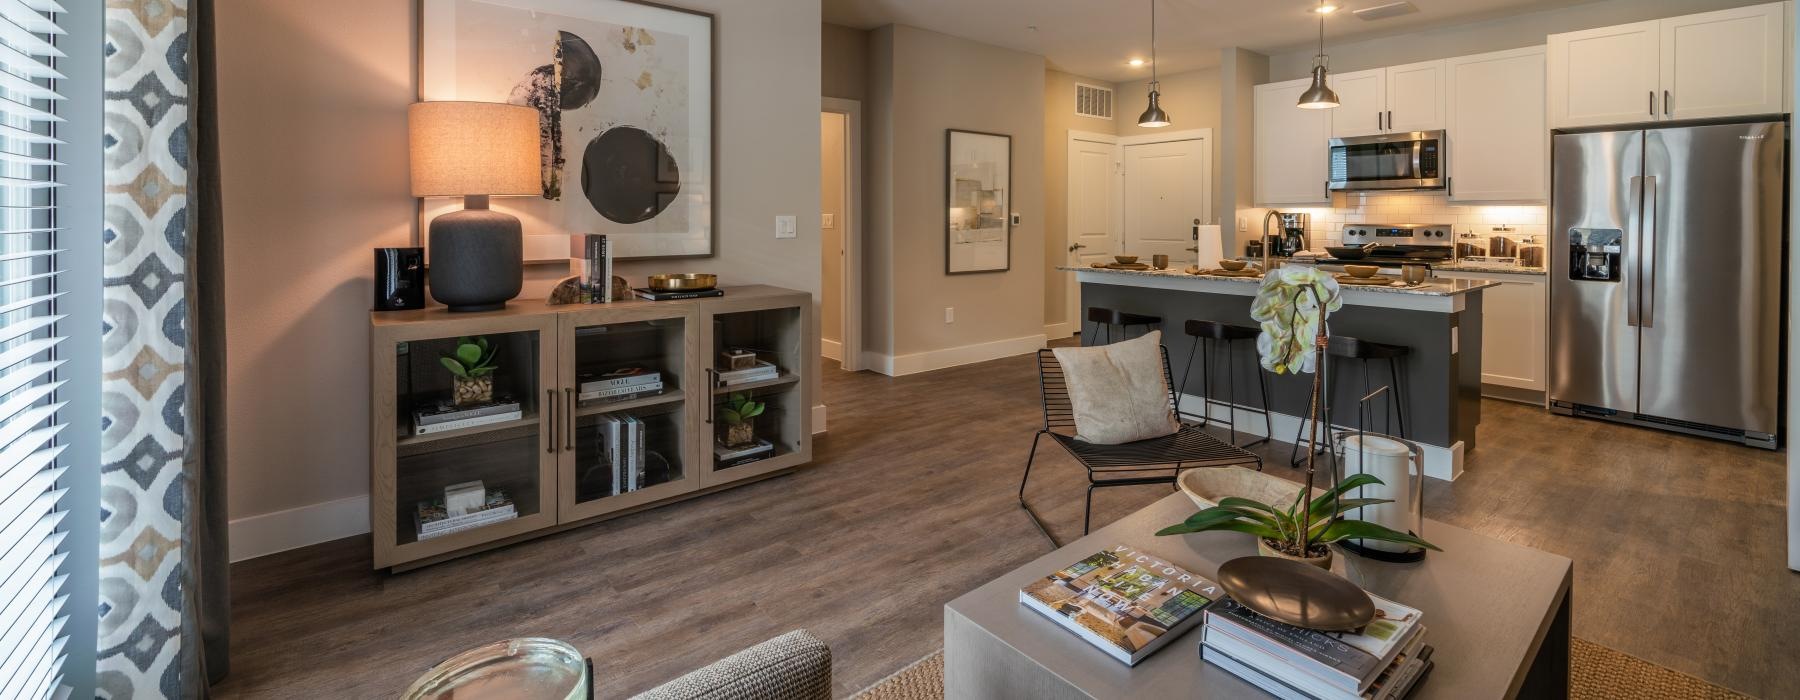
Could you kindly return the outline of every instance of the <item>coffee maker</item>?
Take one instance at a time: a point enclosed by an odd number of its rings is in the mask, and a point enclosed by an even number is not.
[[[1310,221],[1310,215],[1306,213],[1290,213],[1284,212],[1277,215],[1280,222],[1280,232],[1269,236],[1269,240],[1264,242],[1273,256],[1289,257],[1308,248],[1310,241],[1307,233]]]

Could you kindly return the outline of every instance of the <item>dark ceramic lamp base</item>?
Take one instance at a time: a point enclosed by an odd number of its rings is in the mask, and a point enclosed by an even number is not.
[[[465,209],[437,217],[429,224],[429,288],[432,298],[455,312],[490,311],[504,308],[507,301],[517,297],[522,288],[522,226],[516,217],[487,209],[487,197],[466,197]]]

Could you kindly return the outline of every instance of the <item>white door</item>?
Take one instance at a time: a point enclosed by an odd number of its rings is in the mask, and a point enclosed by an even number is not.
[[[1506,201],[1543,201],[1547,198],[1549,133],[1545,123],[1545,48],[1541,46],[1450,59],[1445,62],[1450,199],[1457,202]]]
[[[1445,62],[1440,60],[1389,67],[1386,71],[1386,132],[1428,131],[1445,129]]]
[[[1117,147],[1114,143],[1074,139],[1069,144],[1068,167],[1066,246],[1069,266],[1085,267],[1097,262],[1111,262],[1119,246],[1120,179]],[[1067,317],[1077,329],[1085,316],[1079,312],[1079,285],[1073,281],[1074,275],[1069,273],[1066,298]]]
[[[1335,112],[1342,110],[1307,110],[1296,107],[1300,95],[1310,86],[1310,79],[1302,79],[1254,86],[1254,185],[1256,203],[1261,206],[1329,203],[1330,199],[1326,189],[1328,146]]]
[[[1660,52],[1663,113],[1665,118],[1691,119],[1783,113],[1784,89],[1784,3],[1772,3],[1661,20]]]
[[[1660,113],[1658,62],[1660,30],[1657,20],[1554,35],[1548,38],[1548,84],[1551,128],[1562,128],[1644,122],[1657,119]]]
[[[1146,262],[1155,254],[1168,255],[1173,267],[1183,267],[1194,261],[1194,226],[1212,219],[1208,210],[1210,146],[1204,138],[1157,143],[1128,145],[1124,147],[1124,187],[1126,194],[1124,213],[1124,254],[1141,256],[1140,262]]]
[[[1388,97],[1385,68],[1330,75],[1328,82],[1339,98],[1339,106],[1331,111],[1331,136],[1340,138],[1378,134],[1382,133]]]

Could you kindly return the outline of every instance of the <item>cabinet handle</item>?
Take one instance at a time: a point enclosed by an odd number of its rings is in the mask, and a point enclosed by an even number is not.
[[[570,387],[565,387],[566,408],[565,412],[566,432],[564,439],[565,450],[571,451],[575,450],[574,437],[576,429],[576,402],[574,389]]]
[[[1386,118],[1387,128],[1391,130],[1393,127],[1393,122],[1391,109],[1385,112]]]
[[[1653,90],[1648,92],[1649,106],[1649,115],[1654,118],[1656,114],[1656,106],[1655,91]]]
[[[1671,91],[1667,90],[1664,90],[1663,113],[1666,117],[1672,114],[1671,101]]]
[[[1383,123],[1382,112],[1378,111],[1377,114],[1377,131],[1384,129]]]
[[[545,429],[549,431],[549,438],[546,452],[552,454],[556,453],[558,438],[558,425],[556,419],[556,397],[554,388],[546,389],[547,396],[544,409],[547,421]]]
[[[716,384],[716,370],[712,368],[706,368],[707,377],[708,381],[705,390],[705,399],[707,408],[705,416],[705,422],[711,425],[714,421],[715,403],[715,398],[713,394],[713,389]]]

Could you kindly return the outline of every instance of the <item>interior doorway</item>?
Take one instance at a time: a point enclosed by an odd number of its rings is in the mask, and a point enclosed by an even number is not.
[[[841,363],[842,369],[855,371],[862,369],[861,316],[861,104],[854,100],[824,97],[820,118],[821,174],[821,270],[820,331],[822,357]]]

